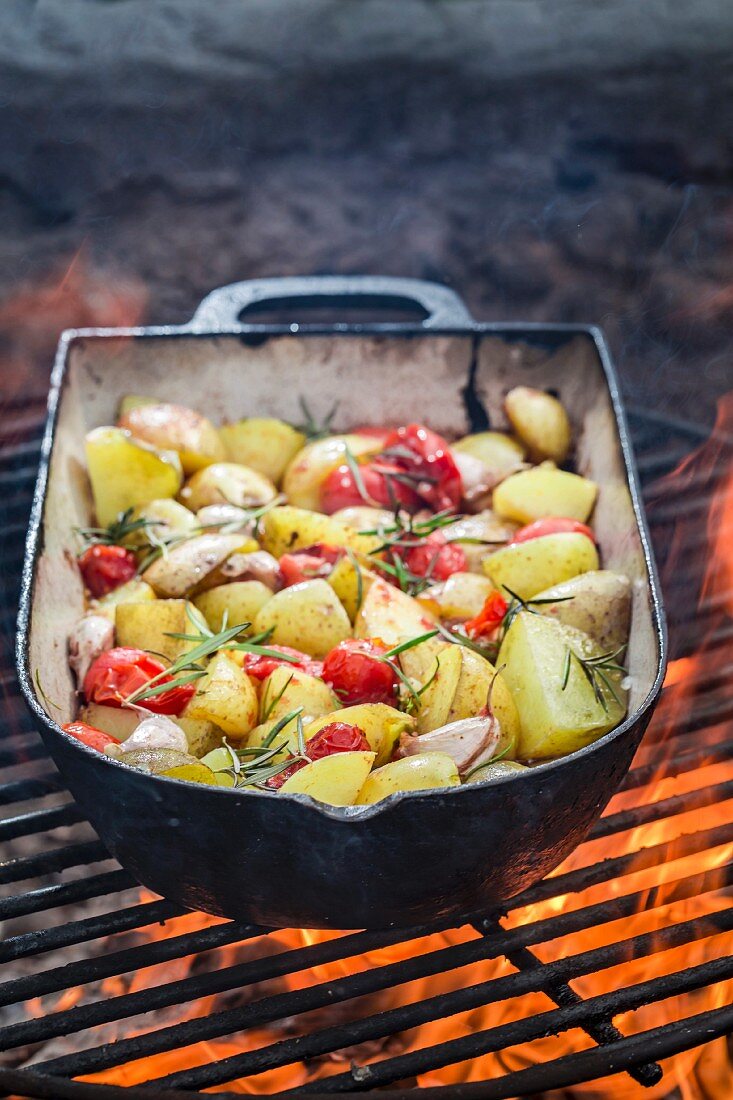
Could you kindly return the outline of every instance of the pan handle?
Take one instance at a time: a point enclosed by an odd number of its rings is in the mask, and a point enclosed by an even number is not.
[[[299,304],[326,307],[333,306],[336,313],[340,307],[358,304],[372,308],[400,308],[417,305],[423,310],[422,327],[427,329],[472,327],[473,320],[461,298],[446,286],[423,280],[383,276],[301,276],[248,280],[227,285],[214,290],[202,300],[188,327],[200,331],[228,331],[249,325],[241,320],[242,311],[253,305],[283,308]]]

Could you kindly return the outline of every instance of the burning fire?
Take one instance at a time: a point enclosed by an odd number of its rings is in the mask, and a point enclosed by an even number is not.
[[[573,980],[572,987],[585,999],[732,953],[733,935],[714,933],[668,951],[661,932],[674,924],[715,913],[725,906],[723,868],[733,857],[733,843],[692,855],[676,855],[675,840],[731,821],[730,803],[716,801],[715,786],[733,778],[733,762],[716,749],[726,738],[722,726],[701,722],[704,730],[674,737],[716,691],[722,692],[733,664],[733,641],[716,642],[716,634],[726,616],[733,616],[733,402],[733,393],[722,403],[713,438],[658,487],[657,502],[675,503],[674,533],[668,543],[665,576],[690,575],[686,564],[700,535],[701,520],[684,506],[708,491],[712,501],[707,523],[709,555],[699,594],[698,622],[707,626],[692,655],[680,656],[669,665],[662,702],[633,766],[644,769],[642,785],[620,791],[608,806],[607,817],[640,806],[650,806],[697,789],[701,804],[686,813],[660,813],[660,817],[585,843],[555,872],[555,876],[614,857],[630,856],[628,871],[577,893],[562,895],[513,910],[503,923],[509,928],[538,921],[603,901],[638,893],[638,904],[631,917],[599,925],[532,949],[542,961],[550,961],[649,933],[656,938],[651,951]],[[511,964],[501,957],[433,976],[304,1017],[139,1060],[86,1079],[129,1086],[256,1049],[286,1037],[514,973]],[[530,994],[433,1021],[410,1031],[329,1056],[314,1064],[298,1063],[272,1070],[220,1087],[244,1094],[267,1095],[343,1071],[352,1059],[362,1065],[547,1011],[555,1006],[543,993]],[[132,323],[143,306],[138,288],[128,287],[109,297],[103,280],[90,282],[77,255],[62,278],[18,297],[0,310],[0,324],[32,326],[19,340],[28,344],[70,323]],[[568,1096],[622,1100],[667,1097],[677,1087],[682,1100],[724,1100],[733,1095],[733,1072],[723,1039],[669,1060],[662,1082],[646,1090],[625,1074],[573,1088]],[[577,1029],[423,1074],[417,1081],[423,1087],[497,1078],[511,1071],[589,1048],[593,1041]],[[235,991],[239,1000],[307,987],[476,938],[475,930],[459,929],[322,965],[268,982],[266,987]],[[653,1004],[614,1019],[625,1036],[729,1002],[733,984],[729,982]],[[341,934],[287,929],[247,943],[218,949],[213,966],[222,967],[245,958],[321,943]],[[192,956],[106,980],[102,994],[111,997],[185,978],[202,960]],[[150,938],[174,937],[220,922],[203,914],[188,914],[147,930]],[[674,884],[688,876],[719,871],[721,888],[680,898]],[[224,1007],[221,997],[207,997],[178,1010],[174,1022],[207,1015]],[[699,766],[675,775],[674,761],[681,753],[710,751]],[[10,370],[17,357],[12,346],[6,354],[5,376],[16,378],[17,393],[23,395],[24,375]],[[71,989],[52,1008],[69,1008],[83,997],[83,989]],[[661,844],[671,845],[665,859],[645,862],[644,852]],[[137,1025],[124,1024],[126,1037],[147,1032],[152,1024],[146,1016]],[[38,315],[51,319],[38,336],[30,334]],[[50,1009],[36,1000],[25,1006],[31,1015]],[[691,615],[695,603],[687,590]]]

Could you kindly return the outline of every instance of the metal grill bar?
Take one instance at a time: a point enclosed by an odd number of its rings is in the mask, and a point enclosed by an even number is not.
[[[61,906],[88,900],[128,889],[136,884],[130,875],[122,870],[115,870],[87,878],[35,890],[23,895],[0,899],[0,920],[5,920],[35,913]]]
[[[633,807],[627,810],[601,818],[589,833],[589,839],[597,839],[633,829],[639,826],[707,807],[714,803],[718,805],[733,797],[733,779],[725,782],[671,797],[648,804]]]
[[[74,867],[108,861],[112,858],[99,840],[87,842],[55,849],[32,856],[9,860],[0,865],[0,885],[23,881],[45,874],[61,871]]]
[[[14,839],[42,832],[49,832],[55,829],[86,821],[78,805],[72,801],[50,809],[44,809],[20,815],[0,821],[0,842]]]

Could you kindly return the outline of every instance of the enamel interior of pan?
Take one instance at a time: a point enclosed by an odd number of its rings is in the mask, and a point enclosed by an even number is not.
[[[614,410],[596,346],[588,335],[574,335],[554,350],[493,335],[314,335],[302,333],[244,338],[235,334],[209,337],[170,334],[137,337],[81,336],[70,343],[52,454],[31,614],[28,671],[35,685],[41,684],[40,704],[58,725],[73,719],[77,707],[74,686],[66,658],[66,636],[83,610],[83,592],[75,560],[74,526],[90,526],[93,516],[84,460],[83,437],[90,428],[114,422],[119,399],[126,393],[140,393],[193,406],[218,422],[250,415],[272,415],[296,422],[303,418],[298,398],[305,397],[317,419],[339,402],[333,430],[346,430],[362,425],[392,425],[420,419],[453,439],[477,427],[475,416],[487,411],[492,428],[506,428],[501,409],[503,396],[513,385],[526,384],[552,389],[568,409],[574,429],[576,469],[601,486],[594,516],[604,567],[625,572],[633,581],[632,627],[628,655],[630,686],[628,726],[658,681],[661,666],[660,635],[655,621],[647,563],[629,489]],[[337,817],[350,811],[327,809]],[[465,397],[470,378],[471,398]]]

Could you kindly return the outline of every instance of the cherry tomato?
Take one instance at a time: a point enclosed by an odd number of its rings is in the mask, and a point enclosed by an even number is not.
[[[489,594],[479,614],[463,624],[469,637],[474,638],[492,634],[502,621],[508,609],[508,603],[496,589]]]
[[[135,556],[129,549],[114,545],[92,545],[85,550],[78,560],[79,565],[85,585],[93,597],[98,598],[105,595],[128,581],[136,574],[137,568]]]
[[[339,752],[352,751],[369,751],[370,745],[359,726],[335,721],[324,727],[307,742],[305,753],[311,762]],[[308,761],[299,760],[268,780],[266,785],[274,789],[279,789],[289,777],[306,766]]]
[[[404,475],[404,471],[398,464],[378,457],[358,467],[364,494],[356,481],[352,468],[346,462],[332,471],[325,480],[321,492],[321,508],[329,515],[346,507],[377,505],[391,508],[396,503],[410,511],[417,511],[421,505],[420,498],[415,491],[398,478]]]
[[[579,533],[584,535],[595,542],[595,535],[590,527],[573,519],[561,517],[546,517],[535,521],[521,528],[515,533],[510,541],[512,543],[520,543],[548,535],[560,533]]]
[[[345,551],[341,548],[320,543],[312,546],[284,554],[280,559],[279,565],[285,587],[316,578],[328,576],[339,559],[344,555]]]
[[[379,657],[388,651],[386,647],[372,640],[346,639],[331,650],[324,660],[323,669],[323,680],[330,685],[342,704],[346,706],[361,703],[380,703],[394,704],[398,685],[398,679],[393,669]]]
[[[467,565],[466,555],[460,545],[449,543],[440,530],[431,533],[420,545],[405,551],[404,560],[408,569],[416,575],[444,581],[454,573],[466,571]]]
[[[459,469],[452,455],[449,444],[438,434],[420,424],[411,424],[397,429],[388,437],[385,447],[386,456],[394,459],[407,473],[420,480],[416,487],[421,498],[436,511],[457,510],[460,504],[463,488]]]
[[[315,660],[295,649],[287,646],[267,644],[266,648],[271,651],[276,651],[297,659],[296,661],[288,661],[286,657],[279,659],[275,657],[243,652],[243,666],[248,675],[258,680],[263,680],[278,667],[284,666],[292,670],[301,671],[320,679],[323,667],[322,662]]]
[[[91,665],[84,680],[83,691],[87,701],[114,707],[121,707],[125,699],[139,689],[145,687],[153,677],[165,672],[166,667],[163,663],[144,651],[125,647],[116,647],[101,654]],[[195,692],[195,684],[191,683],[176,687],[149,698],[140,701],[140,705],[154,713],[179,716]],[[162,676],[156,684],[164,684],[172,680],[171,676]]]
[[[87,724],[83,722],[77,721],[62,726],[62,729],[85,745],[102,753],[108,744],[119,744],[119,740],[111,735]]]

